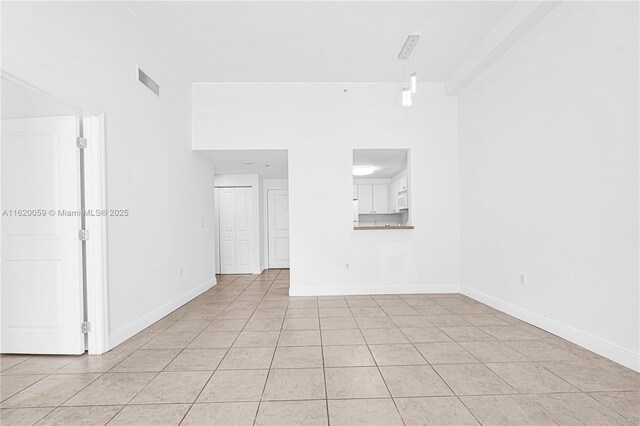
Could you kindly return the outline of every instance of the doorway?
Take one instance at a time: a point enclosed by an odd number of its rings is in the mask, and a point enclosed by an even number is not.
[[[268,266],[270,269],[275,268],[289,268],[289,201],[287,189],[267,189],[268,243]]]
[[[214,244],[216,248],[215,264],[217,274],[259,274],[269,268],[289,268],[288,159],[288,150],[208,150],[199,152],[214,164],[214,188],[215,236]],[[243,188],[243,199],[238,199],[238,188]],[[248,225],[243,231],[238,224]],[[248,265],[242,259],[250,261]],[[237,237],[244,232],[242,238]]]
[[[2,71],[0,83],[2,87],[2,143],[0,149],[1,166],[0,229],[2,238],[0,266],[1,284],[0,289],[2,316],[0,352],[26,354],[62,354],[101,353],[106,350],[105,333],[106,322],[104,266],[105,218],[88,218],[87,212],[104,207],[102,116],[87,117],[86,109],[75,107]]]

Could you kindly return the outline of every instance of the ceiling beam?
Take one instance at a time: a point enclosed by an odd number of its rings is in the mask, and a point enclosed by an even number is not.
[[[482,40],[478,46],[452,73],[446,83],[446,89],[447,95],[453,96],[457,95],[488,68],[504,53],[560,3],[559,1],[547,0],[540,0],[536,1],[519,1],[488,35]]]

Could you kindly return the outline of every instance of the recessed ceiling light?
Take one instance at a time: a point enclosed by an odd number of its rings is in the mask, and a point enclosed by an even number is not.
[[[374,168],[369,166],[354,166],[353,169],[353,175],[356,176],[365,176],[370,175],[374,172]]]
[[[253,161],[244,161],[244,164],[247,165],[252,165],[253,163]]]
[[[270,167],[270,164],[265,164],[265,167]]]

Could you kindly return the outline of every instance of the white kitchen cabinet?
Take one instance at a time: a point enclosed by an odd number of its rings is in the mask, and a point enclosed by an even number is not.
[[[354,184],[353,187],[353,200],[357,200],[358,198],[358,185]]]
[[[353,220],[354,224],[357,224],[359,221],[358,200],[353,200]]]
[[[389,213],[389,185],[385,184],[357,184],[357,190],[358,208],[359,214],[385,214]]]
[[[399,211],[398,204],[398,199],[397,195],[400,190],[400,179],[396,179],[391,181],[389,188],[389,211],[392,213],[396,213]]]
[[[358,202],[358,210],[360,214],[371,214],[373,211],[373,184],[357,184]]]
[[[407,177],[405,173],[399,180],[399,191],[406,190],[407,188]]]
[[[400,211],[398,204],[398,194],[399,192],[407,189],[407,179],[406,174],[402,174],[402,175],[394,177],[391,181],[389,187],[389,212],[396,213]]]
[[[372,213],[377,214],[384,214],[388,213],[388,207],[389,189],[388,185],[384,184],[372,184],[373,202],[373,206]]]

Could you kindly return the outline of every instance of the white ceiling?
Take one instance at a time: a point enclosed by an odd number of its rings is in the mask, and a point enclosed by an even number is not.
[[[403,81],[407,75],[406,62],[396,58],[408,34],[419,34],[421,38],[411,58],[411,71],[417,71],[420,81],[443,82],[448,78],[456,66],[462,62],[516,3],[511,1],[345,1],[261,1],[257,2],[235,1],[128,1],[129,8],[194,82],[388,82]]]
[[[407,167],[407,149],[355,149],[353,152],[353,166],[370,166],[374,168],[374,173],[362,178],[389,178],[395,175]]]
[[[216,175],[227,174],[258,174],[263,178],[286,178],[288,175],[288,150],[208,150],[206,151],[197,151],[214,163],[214,172]],[[244,162],[252,162],[248,165]]]

